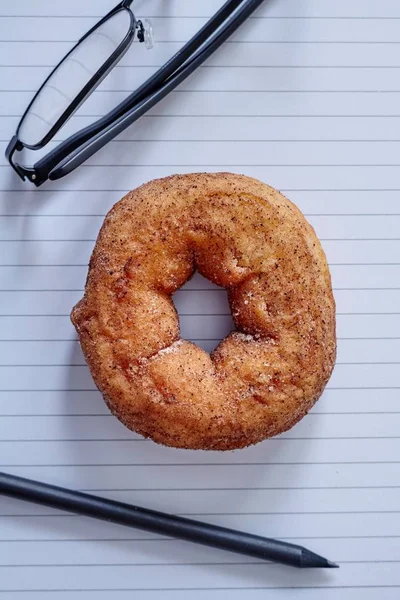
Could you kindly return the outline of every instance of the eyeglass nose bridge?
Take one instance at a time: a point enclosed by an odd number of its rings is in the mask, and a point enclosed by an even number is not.
[[[147,50],[153,49],[154,43],[154,32],[153,28],[152,23],[149,19],[144,19],[143,21],[141,20],[136,21],[137,33],[137,37],[140,43],[144,43]]]

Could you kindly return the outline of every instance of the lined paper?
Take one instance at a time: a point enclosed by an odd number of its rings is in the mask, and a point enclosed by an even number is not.
[[[111,498],[299,543],[341,564],[330,572],[297,571],[0,497],[0,597],[16,599],[95,600],[149,599],[277,600],[395,600],[400,590],[400,83],[400,3],[396,0],[267,0],[257,13],[204,65],[163,102],[68,177],[36,189],[20,181],[0,155],[0,470],[90,492]],[[330,264],[337,307],[338,359],[326,391],[311,413],[289,432],[251,448],[229,453],[193,452],[162,448],[125,429],[107,410],[90,377],[68,314],[82,294],[89,257],[105,214],[124,193],[151,178],[194,171],[217,171],[223,169],[258,177],[282,191],[301,208],[320,237]],[[0,3],[0,141],[4,149],[33,93],[71,45],[115,4],[112,0],[53,2],[46,0]],[[107,112],[183,45],[222,4],[221,0],[139,0],[133,6],[138,17],[152,17],[156,45],[150,53],[136,44],[54,140],[53,145]],[[180,316],[182,335],[210,351],[233,328],[226,293],[197,275],[173,297]]]

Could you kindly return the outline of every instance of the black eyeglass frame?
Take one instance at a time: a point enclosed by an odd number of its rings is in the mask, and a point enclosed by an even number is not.
[[[36,163],[32,168],[24,167],[13,161],[14,153],[26,147],[36,149],[22,143],[18,138],[18,131],[24,117],[22,117],[15,136],[11,140],[6,151],[6,158],[17,173],[24,181],[26,177],[38,187],[48,179],[56,180],[71,172],[127,127],[139,118],[175,88],[199,66],[261,5],[264,0],[228,0],[216,14],[161,68],[134,92],[106,115],[68,138]],[[125,54],[138,30],[138,41],[144,41],[144,30],[142,22],[137,20],[131,12],[133,20],[132,38],[129,33],[107,62],[108,70],[103,66],[91,79],[74,102],[74,109],[68,108],[68,115],[58,129],[62,126],[69,117],[97,86],[121,57],[121,45]],[[25,111],[24,116],[42,88],[54,72],[71,52],[101,24],[122,9],[128,9],[134,0],[123,0],[88,32],[81,39],[52,72],[46,80]],[[48,134],[36,148],[43,147],[49,140]],[[110,62],[114,56],[114,64]]]
[[[35,168],[28,168],[13,162],[12,158],[15,151],[21,151],[25,148],[35,150],[43,148],[63,126],[72,115],[88,97],[126,53],[133,41],[137,30],[143,27],[141,21],[137,21],[133,13],[130,9],[133,0],[123,0],[108,13],[89,30],[85,33],[50,73],[33,97],[19,122],[16,133],[10,142],[6,150],[6,157],[11,165],[23,180],[27,177],[36,183],[36,177]],[[110,56],[90,79],[74,99],[66,108],[56,122],[42,139],[35,144],[27,144],[19,139],[20,129],[25,118],[37,98],[54,74],[76,49],[82,43],[107,21],[123,10],[128,12],[130,19],[130,25],[127,34]]]

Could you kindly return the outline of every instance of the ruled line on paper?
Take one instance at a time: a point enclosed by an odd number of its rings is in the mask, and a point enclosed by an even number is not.
[[[218,561],[210,562],[183,562],[179,563],[175,562],[168,562],[148,563],[142,562],[138,563],[138,566],[154,566],[155,564],[161,566],[177,566],[181,567],[188,566],[196,566],[229,565],[258,565],[273,566],[273,562],[267,561],[264,562],[247,560],[249,561],[231,560],[233,561],[216,562]],[[92,563],[70,563],[66,564],[60,563],[56,563],[44,565],[37,563],[18,565],[8,564],[4,565],[0,565],[0,568],[22,568],[26,567],[30,568],[34,567],[38,568],[45,567],[50,567],[54,568],[61,567],[96,567],[125,566],[129,564],[128,562],[118,563],[113,562],[112,564],[108,563],[96,563],[96,566]],[[360,563],[367,564],[377,564],[400,563],[400,560],[364,560],[360,561],[354,560],[343,560],[341,564],[356,564]]]

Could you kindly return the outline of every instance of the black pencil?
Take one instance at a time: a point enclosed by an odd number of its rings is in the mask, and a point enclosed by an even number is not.
[[[331,568],[339,566],[300,546],[185,518],[139,507],[31,480],[0,472],[0,494],[70,512],[171,537],[245,555],[259,559],[276,562],[300,568]]]

